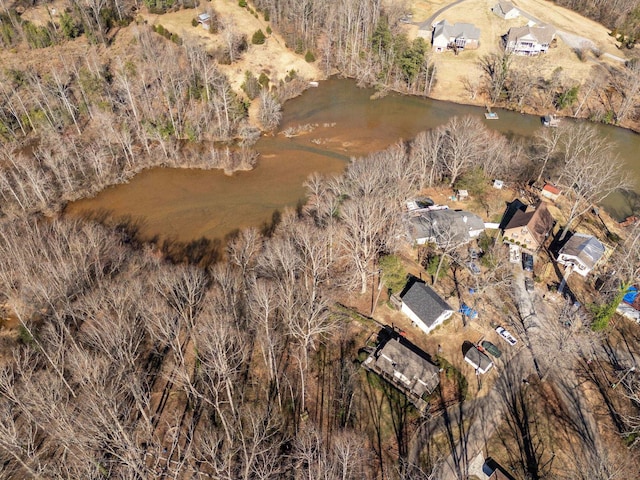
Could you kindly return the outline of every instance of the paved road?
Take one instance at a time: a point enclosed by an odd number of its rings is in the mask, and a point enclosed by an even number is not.
[[[513,292],[521,318],[521,324],[505,325],[517,335],[519,341],[516,347],[511,347],[504,341],[500,346],[504,355],[496,364],[500,377],[486,396],[474,401],[464,403],[461,408],[453,407],[444,415],[433,419],[421,427],[412,440],[409,452],[409,460],[414,463],[418,458],[422,447],[428,443],[430,437],[436,432],[450,432],[454,435],[463,437],[463,441],[458,441],[452,452],[444,461],[438,475],[438,480],[459,480],[467,477],[468,463],[485,449],[487,442],[501,424],[507,406],[504,400],[504,390],[509,385],[514,388],[520,388],[522,380],[536,372],[541,377],[544,367],[540,367],[536,359],[536,353],[541,352],[544,345],[534,345],[531,340],[540,337],[543,329],[542,321],[534,306],[534,302],[539,305],[539,299],[525,289],[524,282],[525,274],[519,264],[514,266]]]
[[[419,29],[427,30],[431,30],[433,23],[438,16],[448,9],[465,1],[466,0],[457,0],[439,9],[426,20],[424,22],[418,23]]]

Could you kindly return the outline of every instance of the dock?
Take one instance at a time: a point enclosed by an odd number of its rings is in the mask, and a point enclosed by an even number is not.
[[[488,111],[484,113],[486,119],[493,120],[498,120],[499,118],[497,113],[493,112],[492,112],[490,107],[486,107],[487,110]]]

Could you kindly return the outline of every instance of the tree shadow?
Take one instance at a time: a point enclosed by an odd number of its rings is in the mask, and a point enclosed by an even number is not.
[[[502,442],[513,460],[526,477],[535,480],[544,478],[549,474],[553,457],[549,455],[549,441],[545,436],[546,426],[542,424],[544,416],[539,415],[536,407],[540,406],[535,396],[540,385],[539,381],[525,377],[522,366],[517,362],[511,362],[506,364],[496,384],[504,410],[503,419],[508,433],[507,437],[501,437]]]

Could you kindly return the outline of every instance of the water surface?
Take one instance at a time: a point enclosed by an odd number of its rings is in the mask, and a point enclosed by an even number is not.
[[[106,209],[115,217],[128,217],[141,221],[141,234],[148,238],[152,236],[188,241],[202,237],[219,238],[238,228],[260,225],[270,220],[274,210],[295,205],[304,195],[303,181],[313,172],[329,174],[342,172],[348,158],[383,149],[400,139],[409,140],[422,131],[446,123],[451,117],[471,114],[484,118],[482,108],[395,94],[371,101],[372,89],[359,89],[352,80],[332,79],[321,83],[319,88],[312,88],[285,105],[281,130],[308,124],[313,126],[310,132],[287,139],[283,134],[262,137],[255,146],[260,155],[257,167],[252,171],[226,176],[219,171],[156,168],[140,173],[129,183],[108,188],[95,197],[70,204],[67,211],[74,215]],[[596,125],[601,134],[610,140],[636,178],[636,189],[640,190],[640,136],[625,129],[602,125]],[[497,109],[500,119],[486,121],[488,126],[508,135],[529,136],[542,126],[538,117]],[[627,198],[617,194],[606,202],[606,208],[619,218],[631,214],[631,206]]]

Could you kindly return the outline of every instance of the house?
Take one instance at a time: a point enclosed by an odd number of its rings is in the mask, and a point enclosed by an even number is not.
[[[526,206],[517,199],[509,205],[501,223],[503,230],[503,241],[521,248],[526,251],[534,253],[543,245],[555,222],[545,202],[540,202],[536,205]],[[507,220],[506,225],[503,226],[506,216],[511,216]],[[515,205],[516,208],[511,208]]]
[[[469,242],[480,235],[485,229],[484,221],[478,216],[470,212],[461,210],[441,209],[437,210],[431,209],[426,209],[410,213],[406,220],[408,235],[411,241],[421,245],[431,242],[441,247],[449,245],[461,245]]]
[[[431,37],[432,44],[434,52],[442,52],[452,48],[455,51],[467,49],[477,49],[479,45],[480,30],[472,24],[466,23],[456,23],[452,25],[445,20],[443,20],[434,25]]]
[[[364,361],[363,366],[367,369],[379,375],[404,393],[420,411],[425,411],[427,406],[424,396],[433,392],[439,384],[439,368],[428,360],[429,356],[423,351],[403,337],[395,336],[378,345],[375,351]]]
[[[568,267],[572,267],[573,270],[584,277],[591,271],[602,257],[606,251],[605,247],[598,239],[591,235],[576,233],[565,243],[559,251],[557,262]]]
[[[401,311],[411,319],[411,321],[427,334],[429,333],[451,316],[454,312],[451,306],[435,292],[432,288],[421,282],[415,281],[401,296]]]
[[[484,374],[491,369],[493,365],[492,361],[487,355],[482,352],[480,352],[476,346],[471,346],[467,351],[464,356],[465,361],[471,365],[475,369],[478,374]]]
[[[506,20],[513,19],[519,17],[520,13],[518,9],[510,2],[501,0],[491,9],[494,14]]]
[[[553,201],[557,200],[560,195],[561,195],[561,191],[556,187],[553,185],[549,184],[545,184],[541,191],[540,195]]]
[[[210,26],[211,19],[211,15],[207,13],[202,13],[198,15],[197,20],[197,21],[204,29],[209,30]]]
[[[505,43],[505,48],[506,52],[520,55],[531,56],[546,52],[555,37],[556,30],[552,25],[534,26],[525,25],[527,26],[515,27],[510,28],[506,36]]]

